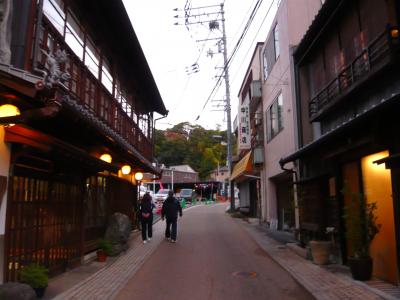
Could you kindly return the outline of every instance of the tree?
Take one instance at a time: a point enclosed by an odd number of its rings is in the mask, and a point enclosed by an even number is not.
[[[213,136],[222,136],[222,139],[226,138],[226,133],[219,130],[207,130],[198,125],[192,125],[188,122],[183,122],[165,130],[156,130],[155,139],[155,155],[158,161],[168,166],[173,165],[188,164],[199,173],[200,178],[203,180],[207,178],[212,171],[219,165],[223,165],[226,161],[226,146],[221,146],[221,140],[213,138]]]

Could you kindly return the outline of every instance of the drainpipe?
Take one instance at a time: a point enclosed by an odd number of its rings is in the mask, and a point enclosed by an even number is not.
[[[169,112],[168,109],[166,115],[163,116],[159,118],[154,119],[153,122],[153,148],[152,150],[153,156],[154,158],[155,150],[155,133],[156,121],[166,118],[168,115]]]
[[[297,192],[297,188],[298,176],[297,171],[293,168],[294,169],[284,168],[285,164],[281,158],[279,161],[279,164],[282,170],[292,173],[294,175],[295,181],[293,185],[293,189],[294,193],[293,193],[295,209],[295,229],[298,230],[300,229],[300,221],[298,197]]]

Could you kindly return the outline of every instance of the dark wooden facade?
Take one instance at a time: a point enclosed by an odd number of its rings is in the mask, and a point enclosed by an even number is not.
[[[365,157],[381,151],[388,151],[390,156],[400,152],[400,139],[395,128],[399,128],[399,119],[397,113],[400,108],[398,102],[400,98],[399,49],[400,40],[398,36],[399,16],[400,8],[398,2],[390,0],[385,1],[363,0],[351,1],[327,0],[317,15],[294,54],[295,65],[299,139],[300,150],[280,160],[282,166],[291,161],[297,161],[299,168],[299,177],[298,186],[300,206],[300,226],[314,224],[320,234],[328,227],[334,227],[338,233],[336,237],[341,247],[336,254],[344,263],[350,254],[345,237],[346,224],[343,220],[343,208],[347,200],[343,190],[351,183],[354,192],[367,193],[365,180],[363,180],[362,162]],[[399,195],[395,188],[399,183],[396,171],[391,173],[391,182],[393,189],[393,209],[386,216],[395,220],[397,251],[397,264],[399,260],[400,238]],[[397,283],[398,269],[387,277],[381,272],[379,276],[390,281]]]
[[[55,0],[25,1],[13,0],[11,52],[11,62],[0,62],[0,104],[10,103],[18,106],[21,112],[20,116],[0,118],[1,124],[18,124],[4,129],[4,142],[10,151],[10,162],[3,156],[4,165],[9,165],[9,170],[1,170],[9,174],[8,181],[4,257],[4,281],[18,280],[18,270],[29,262],[35,261],[48,267],[52,275],[80,263],[84,254],[96,249],[96,239],[103,236],[109,216],[115,212],[121,212],[129,216],[135,225],[135,214],[137,187],[131,175],[123,176],[118,171],[123,164],[131,165],[133,173],[139,171],[160,175],[160,170],[152,166],[153,156],[153,113],[157,112],[163,115],[167,113],[122,1],[73,1]],[[103,162],[99,158],[105,151],[113,156],[112,163]],[[65,52],[67,60],[52,64],[52,59]]]

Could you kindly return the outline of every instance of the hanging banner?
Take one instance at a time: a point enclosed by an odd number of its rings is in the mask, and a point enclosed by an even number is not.
[[[251,149],[250,126],[249,105],[247,104],[242,104],[241,106],[240,104],[239,117],[239,148],[240,150],[245,149]]]

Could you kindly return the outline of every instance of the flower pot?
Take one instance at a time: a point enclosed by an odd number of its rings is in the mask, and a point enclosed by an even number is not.
[[[42,298],[44,296],[47,286],[46,287],[34,288],[33,288],[37,297],[38,298]]]
[[[329,263],[329,258],[331,251],[331,249],[332,245],[330,241],[318,241],[312,240],[311,242],[310,240],[311,253],[313,258],[313,262],[318,265],[324,265]]]
[[[107,256],[104,251],[100,250],[99,250],[95,253],[97,253],[97,261],[101,262],[105,262],[107,258]]]
[[[348,263],[351,270],[352,275],[354,279],[362,281],[370,280],[372,276],[373,262],[373,261],[371,257],[359,258],[349,257],[348,259]]]

